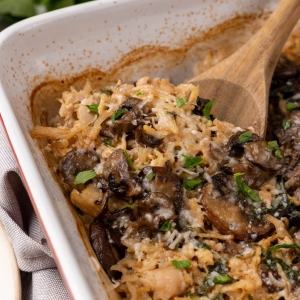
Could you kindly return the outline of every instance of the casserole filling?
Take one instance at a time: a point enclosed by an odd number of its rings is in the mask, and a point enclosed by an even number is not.
[[[62,184],[86,227],[94,251],[104,269],[123,299],[186,299],[190,298],[211,299],[295,299],[299,297],[300,213],[300,146],[300,113],[298,102],[300,98],[299,73],[295,65],[282,57],[274,75],[270,96],[269,128],[266,140],[252,132],[252,128],[241,128],[214,118],[210,112],[215,99],[201,99],[201,88],[187,83],[175,86],[164,79],[143,77],[134,84],[125,84],[119,81],[115,86],[93,88],[88,80],[82,90],[78,91],[71,87],[61,95],[59,115],[46,126],[35,126],[31,137],[48,139],[46,150],[54,154],[56,161],[55,167],[62,180]]]

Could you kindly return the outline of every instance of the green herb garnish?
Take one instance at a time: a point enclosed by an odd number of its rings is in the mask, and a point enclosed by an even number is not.
[[[94,93],[94,91],[90,91],[90,94],[93,95]]]
[[[286,248],[290,248],[299,249],[300,251],[300,246],[296,244],[280,244],[270,247],[270,252],[276,251],[277,249]]]
[[[112,116],[112,123],[115,123],[116,119],[120,118],[123,114],[127,111],[126,108],[121,108],[123,109],[120,109],[114,112]]]
[[[150,171],[146,176],[147,179],[150,180],[154,178],[155,177],[155,173],[152,171]]]
[[[114,93],[110,90],[106,89],[100,89],[101,92],[107,95],[111,95]]]
[[[188,260],[176,261],[178,260],[171,260],[171,262],[177,269],[181,269],[188,268],[191,266],[191,262]]]
[[[204,159],[198,156],[193,157],[189,157],[183,154],[182,155],[185,159],[185,163],[184,167],[186,168],[190,168],[200,164],[204,162]]]
[[[285,107],[288,111],[292,111],[298,107],[297,104],[291,102],[287,102],[289,103],[286,103]]]
[[[159,230],[162,231],[167,232],[168,230],[169,232],[172,226],[172,221],[167,220],[167,221],[164,222],[164,223]]]
[[[86,105],[86,106],[90,111],[94,113],[98,113],[99,102],[98,104]]]
[[[144,92],[143,91],[139,91],[134,94],[137,96],[139,96],[144,94]]]
[[[203,183],[204,180],[196,180],[187,179],[183,180],[183,185],[186,190],[193,190],[197,187],[202,183]]]
[[[215,282],[213,283],[220,284],[229,284],[234,282],[234,280],[231,276],[227,275],[219,275],[215,277],[213,281]]]
[[[288,265],[282,260],[280,258],[274,257],[271,255],[271,251],[267,251],[266,254],[264,262],[268,265],[269,268],[273,270],[277,270],[277,264],[280,264],[282,268],[282,269],[288,278],[293,281],[296,282],[298,281],[298,276],[296,272]]]
[[[248,294],[248,300],[254,300],[252,296],[253,295]]]
[[[282,124],[282,128],[285,130],[289,129],[292,125],[292,122],[290,121],[283,121]]]
[[[204,106],[203,113],[206,118],[206,119],[211,120],[210,113],[210,112],[212,108],[213,103],[214,105],[215,99],[214,97],[211,101],[210,101]]]
[[[85,171],[79,172],[76,176],[74,181],[73,183],[74,185],[83,184],[87,182],[88,180],[92,179],[97,175],[95,171],[93,170],[87,170]]]
[[[123,150],[123,152],[127,160],[128,164],[132,169],[133,167],[133,163],[130,157],[129,156],[129,155],[126,150]]]
[[[283,156],[278,144],[276,140],[272,141],[269,141],[268,144],[268,148],[274,150],[275,152],[275,156],[281,159],[283,158]]]
[[[180,108],[182,106],[186,103],[187,103],[188,99],[187,101],[187,98],[176,98],[176,102],[178,107]]]
[[[103,138],[101,139],[106,146],[114,148],[115,146],[114,147],[114,143],[113,139],[109,138],[105,137],[107,138]]]
[[[210,246],[208,246],[205,242],[199,241],[197,241],[196,246],[199,248],[208,249],[206,250],[211,250]]]
[[[235,173],[234,176],[236,180],[237,185],[239,189],[245,196],[250,198],[251,199],[256,202],[260,202],[261,200],[257,194],[255,194],[253,190],[248,186],[246,184],[243,180],[242,177],[243,173]]]
[[[129,208],[133,210],[135,206],[136,205],[128,203],[126,204],[122,207],[122,209]]]
[[[240,138],[238,138],[240,142],[245,143],[246,143],[252,140],[252,137],[253,133],[249,131],[243,133],[238,137]]]

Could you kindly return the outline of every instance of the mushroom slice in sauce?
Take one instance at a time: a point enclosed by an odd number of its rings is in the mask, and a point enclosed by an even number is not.
[[[229,199],[222,197],[220,193],[214,188],[213,184],[209,183],[203,188],[200,200],[207,214],[208,219],[212,222],[215,227],[223,234],[232,234],[235,239],[244,241],[251,240],[256,240],[261,237],[267,234],[270,230],[273,227],[268,223],[266,221],[257,219],[253,216],[246,215],[241,206],[237,203]]]
[[[281,145],[287,145],[294,142],[295,141],[299,142],[300,140],[300,110],[295,110],[284,119],[285,122],[290,122],[290,127],[286,129],[280,128],[275,131],[276,137],[277,135],[278,140]]]
[[[73,183],[77,174],[80,172],[87,170],[93,170],[96,165],[100,162],[100,158],[97,152],[90,150],[84,149],[80,149],[73,150],[67,153],[59,162],[58,168],[63,177],[65,182],[72,188],[79,188],[79,186],[74,186]]]
[[[257,142],[252,142],[248,143],[245,147],[245,157],[252,163],[267,171],[276,171],[280,170],[283,166],[284,164],[284,160],[283,158],[279,158],[275,156],[272,149],[268,148],[268,144],[267,141],[255,141]]]
[[[148,194],[143,198],[136,200],[135,204],[137,207],[139,219],[145,222],[150,228],[155,229],[159,229],[162,224],[167,220],[173,219],[176,217],[175,212],[174,204],[172,200],[166,195],[162,193],[158,192],[152,192]]]
[[[193,109],[193,113],[197,115],[201,116],[205,115],[203,113],[203,110],[206,104],[210,102],[210,100],[209,99],[205,99],[203,98],[197,97],[194,110]]]
[[[162,144],[163,139],[157,139],[153,136],[148,134],[144,131],[142,126],[138,126],[135,131],[135,138],[138,143],[143,146],[153,148],[158,146]]]
[[[228,142],[226,146],[227,149],[229,149],[229,156],[231,157],[235,157],[239,158],[243,156],[244,152],[244,146],[248,143],[244,142],[241,142],[239,139],[240,136],[246,132],[247,131],[238,131],[230,137]],[[263,140],[257,134],[253,133],[252,133],[251,137],[249,140],[249,142],[254,142],[259,140]]]
[[[143,178],[143,185],[146,191],[159,192],[164,194],[168,196],[174,203],[175,208],[177,213],[182,209],[183,189],[179,177],[168,169],[164,167],[153,167],[150,166],[143,168],[140,174]],[[147,179],[147,176],[152,172],[154,177],[150,179]]]
[[[123,134],[123,133],[127,133],[131,132],[138,126],[140,121],[142,117],[142,111],[137,104],[141,103],[141,100],[137,98],[129,98],[123,102],[119,108],[120,109],[126,109],[125,113],[118,119],[113,123],[111,117],[105,119],[101,125],[100,135],[105,136],[111,138],[115,138]]]
[[[110,268],[114,265],[120,260],[120,256],[114,245],[109,241],[112,241],[110,234],[108,232],[107,226],[102,222],[96,219],[90,226],[89,231],[89,235],[91,244],[98,259],[106,273],[111,280],[120,278],[120,273],[115,271],[111,271]]]
[[[243,178],[243,179],[248,186],[252,188],[257,188],[259,187],[268,180],[270,179],[271,175],[270,171],[266,171],[253,164],[244,156],[241,159],[233,161],[227,165],[225,166],[230,166],[233,174],[236,173],[244,173]]]
[[[103,170],[103,178],[108,181],[108,185],[111,191],[117,194],[123,195],[124,193],[128,197],[138,196],[143,193],[142,183],[141,185],[140,178],[133,172],[129,171],[129,168],[127,160],[122,149],[116,149],[107,159],[104,165]]]

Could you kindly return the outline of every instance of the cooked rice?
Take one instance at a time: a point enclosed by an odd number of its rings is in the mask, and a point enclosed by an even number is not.
[[[200,175],[207,183],[212,182],[212,176],[219,170],[220,162],[212,153],[211,149],[225,149],[231,135],[243,129],[217,119],[212,121],[193,113],[194,105],[201,89],[191,84],[186,83],[175,86],[163,79],[144,77],[137,81],[135,85],[119,82],[114,86],[103,87],[107,90],[111,90],[112,94],[108,95],[93,87],[87,81],[83,89],[78,91],[71,87],[70,91],[65,91],[60,99],[61,107],[59,112],[60,120],[55,127],[36,126],[32,133],[32,138],[46,138],[49,144],[47,148],[58,160],[74,149],[83,148],[96,151],[102,160],[94,169],[99,177],[102,173],[104,165],[107,159],[117,148],[126,149],[133,163],[134,169],[138,170],[148,166],[157,166],[164,167],[167,162],[171,162],[173,172],[181,179],[199,179]],[[261,265],[268,249],[276,244],[293,244],[298,242],[295,236],[287,231],[284,218],[278,219],[270,215],[266,216],[267,220],[275,226],[268,236],[260,239],[256,243],[244,242],[237,243],[242,248],[241,253],[231,252],[226,249],[234,240],[233,234],[221,234],[210,222],[200,200],[203,184],[194,191],[184,190],[183,199],[183,208],[179,215],[179,223],[185,225],[185,230],[179,229],[173,222],[170,230],[166,232],[158,231],[152,239],[148,238],[143,239],[131,234],[130,222],[124,225],[126,229],[121,240],[127,248],[125,256],[110,269],[122,272],[122,278],[117,281],[116,289],[124,299],[152,299],[156,300],[173,299],[189,299],[193,297],[200,299],[296,299],[297,289],[280,264],[277,262],[277,277],[271,272],[266,272],[273,289],[269,290],[263,282]],[[145,132],[157,139],[163,139],[162,145],[153,148],[142,146],[134,140],[127,141],[125,133],[114,140],[112,147],[99,135],[103,121],[112,116],[122,103],[129,97],[140,98],[140,109],[153,112],[144,122],[143,128]],[[103,199],[103,193],[91,183],[80,193],[74,189],[71,194],[71,201],[93,220],[98,214],[93,205],[94,201]],[[269,209],[277,201],[279,193],[285,193],[273,177],[255,191]],[[227,266],[227,274],[234,280],[227,284],[216,284],[213,279],[223,274],[209,268],[219,261]],[[278,249],[272,254],[288,265],[292,265],[298,254],[296,249]],[[185,159],[184,155],[190,157],[201,156],[205,162],[196,167],[188,169],[184,167]],[[190,261],[190,267],[179,269],[172,264],[172,261]],[[98,114],[91,112],[86,105],[98,104]],[[187,103],[178,108],[177,98],[187,98]],[[199,287],[206,285],[206,292],[199,293]]]

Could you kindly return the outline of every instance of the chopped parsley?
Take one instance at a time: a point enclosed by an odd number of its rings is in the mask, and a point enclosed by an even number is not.
[[[234,280],[231,276],[227,275],[219,275],[217,276],[213,279],[214,283],[219,284],[229,284],[234,282]]]
[[[298,280],[298,276],[296,272],[287,264],[282,260],[280,258],[274,257],[271,255],[271,251],[267,251],[265,256],[265,260],[264,261],[268,267],[272,270],[277,270],[277,264],[280,264],[286,276],[292,281],[297,282]]]
[[[292,122],[290,121],[283,121],[282,124],[282,128],[285,130],[289,129],[292,125]]]
[[[94,113],[98,113],[99,102],[98,104],[86,105],[86,106],[90,111]]]
[[[94,91],[90,91],[90,94],[93,95],[94,93]]]
[[[144,94],[144,92],[143,91],[139,91],[134,94],[137,96],[139,96]]]
[[[287,102],[289,103],[286,103],[285,107],[288,111],[292,111],[298,107],[298,105],[292,102]]]
[[[128,152],[125,150],[123,150],[123,152],[127,160],[128,164],[132,169],[133,167],[133,163],[130,157],[129,156]]]
[[[208,246],[205,242],[201,241],[197,241],[196,246],[199,248],[210,250],[211,250],[210,246]]]
[[[87,181],[96,177],[96,172],[93,170],[88,170],[80,172],[76,175],[74,182],[73,183],[74,185],[83,184],[87,182]]]
[[[168,230],[169,232],[172,226],[172,222],[168,220],[164,222],[164,223],[159,230],[162,231],[167,232]]]
[[[146,177],[148,180],[152,180],[155,176],[155,173],[152,171],[150,171],[146,176]]]
[[[270,247],[270,252],[273,252],[277,250],[277,249],[288,248],[299,249],[300,251],[300,246],[296,244],[280,244]]]
[[[204,180],[198,179],[200,180],[196,180],[187,179],[183,180],[183,185],[186,190],[193,190],[197,187],[202,183],[203,183]]]
[[[186,168],[190,168],[200,164],[204,162],[204,159],[198,156],[193,157],[189,157],[183,154],[182,155],[185,159],[185,163],[184,167]]]
[[[113,139],[106,137],[101,139],[106,146],[114,148],[115,146],[114,147],[114,143]]]
[[[252,137],[253,133],[249,131],[243,133],[238,137],[240,138],[238,138],[240,142],[245,143],[246,143],[252,140]]]
[[[115,123],[116,119],[120,118],[123,114],[127,111],[126,108],[121,108],[123,109],[120,109],[114,112],[112,116],[112,123]]]
[[[188,260],[176,261],[178,260],[171,260],[171,262],[177,269],[181,269],[188,268],[191,266],[191,262]]]
[[[214,98],[211,100],[204,106],[203,113],[207,120],[211,120],[210,112],[215,101],[215,98]]]
[[[283,158],[283,156],[278,144],[276,140],[272,141],[269,141],[268,144],[268,148],[274,150],[275,152],[275,156],[281,159]]]
[[[107,89],[100,89],[101,92],[107,95],[112,95],[113,93],[111,90]]]
[[[176,102],[178,107],[180,108],[182,106],[187,103],[188,99],[187,101],[187,98],[176,98]]]
[[[236,180],[237,185],[239,189],[242,193],[243,194],[247,197],[248,197],[252,200],[256,202],[260,202],[261,201],[260,197],[256,194],[254,192],[243,180],[242,177],[243,173],[235,173],[234,176]]]
[[[135,206],[136,205],[128,203],[126,204],[122,207],[122,209],[129,208],[133,210]]]

